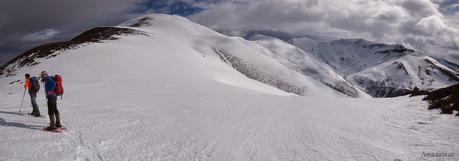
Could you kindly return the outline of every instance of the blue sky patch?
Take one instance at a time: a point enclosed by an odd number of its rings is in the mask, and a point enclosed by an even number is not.
[[[161,0],[157,1],[158,0],[152,0],[154,1],[150,1],[148,5],[153,11],[157,13],[170,14],[178,15],[183,16],[187,16],[195,14],[203,11],[205,9],[198,7],[194,6],[193,4],[177,0],[173,2],[165,0]]]

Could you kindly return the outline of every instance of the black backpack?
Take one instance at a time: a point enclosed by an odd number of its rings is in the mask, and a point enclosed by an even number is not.
[[[38,92],[40,89],[40,85],[38,79],[35,77],[31,77],[30,80],[30,90],[33,92]]]

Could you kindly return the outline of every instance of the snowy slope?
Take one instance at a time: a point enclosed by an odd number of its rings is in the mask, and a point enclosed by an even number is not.
[[[42,57],[27,56],[4,68],[10,76],[2,75],[0,81],[0,160],[22,160],[51,161],[74,160],[168,160],[173,161],[206,160],[218,161],[251,160],[261,161],[276,160],[395,160],[432,160],[421,156],[423,152],[456,152],[459,147],[459,120],[451,116],[439,115],[434,111],[425,110],[426,104],[419,98],[370,99],[345,97],[312,78],[290,69],[268,56],[270,51],[255,42],[249,42],[235,37],[229,38],[176,16],[158,15],[147,15],[119,25],[139,31],[120,34],[95,42],[87,42],[75,47],[57,51],[48,56]],[[65,92],[63,99],[58,102],[64,125],[69,130],[62,134],[47,133],[40,130],[47,125],[49,119],[30,117],[17,111],[22,95],[22,85],[16,80],[21,80],[24,73],[36,74],[43,70],[63,75]],[[285,91],[296,86],[306,87],[303,97]],[[38,101],[42,114],[46,114],[45,96],[40,91]],[[266,84],[275,77],[288,83],[279,86]],[[24,111],[31,111],[26,97]],[[458,160],[457,155],[444,160]],[[27,60],[23,67],[20,62]]]
[[[180,40],[184,43],[189,44],[189,47],[200,54],[214,60],[222,60],[240,72],[248,77],[258,81],[278,88],[288,92],[300,95],[305,95],[308,93],[317,93],[313,91],[322,91],[328,93],[338,94],[338,92],[332,89],[328,89],[325,85],[309,76],[301,74],[286,67],[268,55],[273,55],[271,51],[255,43],[247,41],[239,37],[229,37],[220,34],[205,27],[191,22],[183,18],[175,18],[178,20],[172,20],[168,17],[157,17],[149,19],[149,23],[142,25],[139,30],[148,33],[153,33],[157,35],[163,35],[172,41]],[[137,26],[137,22],[143,19],[139,18],[127,22],[121,25],[128,26]],[[144,18],[143,20],[148,20]]]
[[[371,97],[346,81],[342,76],[338,74],[327,65],[313,56],[292,45],[285,42],[276,38],[260,34],[252,34],[248,39],[253,41],[261,45],[271,51],[270,56],[291,69],[299,72],[306,76],[310,76],[319,81],[352,97]]]
[[[459,73],[453,69],[443,65],[436,60],[430,57],[416,52],[401,45],[390,45],[372,42],[361,39],[343,39],[324,42],[320,40],[305,37],[303,38],[293,38],[293,44],[310,53],[330,66],[338,73],[353,84],[357,85],[361,89],[371,95],[376,97],[397,96],[404,93],[404,91],[413,89],[415,87],[428,90],[449,86],[459,82]]]

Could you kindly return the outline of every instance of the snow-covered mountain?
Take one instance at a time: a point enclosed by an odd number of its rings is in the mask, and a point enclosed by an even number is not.
[[[372,42],[361,39],[339,39],[331,37],[317,36],[295,36],[284,33],[268,32],[264,31],[256,32],[255,31],[244,34],[247,40],[252,40],[272,51],[273,57],[286,66],[305,75],[312,76],[318,80],[338,90],[351,95],[361,90],[374,97],[393,97],[407,94],[416,87],[425,90],[431,90],[449,86],[459,82],[459,72],[454,68],[455,64],[442,59],[436,59],[407,48],[401,45],[393,44],[392,45]]]
[[[247,77],[257,81],[279,89],[289,93],[300,95],[327,93],[333,93],[339,95],[345,94],[354,97],[369,97],[366,94],[352,87],[345,82],[332,71],[326,68],[321,68],[320,64],[314,65],[315,64],[308,65],[313,68],[304,68],[300,71],[290,69],[273,57],[279,53],[275,54],[270,50],[255,42],[247,41],[239,37],[229,37],[218,33],[205,27],[191,22],[186,19],[178,17],[170,18],[170,16],[160,15],[151,17],[142,17],[137,19],[133,19],[124,23],[117,27],[102,27],[93,29],[82,34],[68,42],[49,44],[35,48],[25,53],[21,56],[15,59],[3,67],[0,72],[7,76],[15,74],[17,69],[26,66],[33,66],[39,64],[41,60],[35,60],[38,58],[49,58],[66,52],[54,52],[69,49],[73,52],[79,52],[78,48],[77,50],[71,50],[85,45],[85,43],[116,39],[116,35],[126,35],[140,39],[138,43],[125,43],[130,46],[124,48],[135,48],[140,49],[145,48],[145,51],[149,51],[147,47],[152,46],[147,44],[156,44],[158,37],[174,45],[170,48],[165,50],[172,52],[175,48],[182,49],[183,54],[187,54],[211,62],[218,64],[226,64],[223,68],[232,68],[235,72],[240,73],[244,77],[239,79],[246,79]],[[221,76],[213,76],[220,82],[232,85],[241,86],[236,80],[229,78],[220,72],[216,72]],[[279,46],[285,48],[292,48],[288,44],[284,43]],[[252,88],[251,85],[243,85],[243,88]],[[303,72],[315,73],[310,75]]]
[[[327,64],[352,84],[357,86],[369,94],[376,97],[383,97],[398,96],[415,87],[428,90],[441,88],[452,85],[459,82],[459,73],[456,71],[440,63],[435,59],[412,50],[400,45],[391,45],[372,42],[361,39],[344,39],[329,41],[323,41],[308,37],[303,37],[299,38],[294,38],[291,40],[294,45],[313,55]]]
[[[275,59],[279,62],[287,67],[304,75],[312,77],[317,80],[335,89],[352,97],[356,97],[369,96],[364,92],[363,92],[346,81],[342,76],[337,73],[326,64],[321,61],[317,59],[312,55],[298,48],[279,39],[272,37],[260,34],[255,33],[245,38],[252,41],[253,41],[271,51],[272,52],[268,52],[269,56]]]
[[[309,53],[274,39],[268,40],[247,41],[239,37],[228,37],[178,16],[162,15],[145,15],[113,27],[98,27],[87,31],[69,41],[43,45],[30,50],[1,68],[0,81],[0,160],[22,160],[51,161],[74,160],[153,160],[176,161],[203,160],[229,161],[306,160],[422,160],[431,159],[422,156],[423,152],[447,152],[459,148],[458,121],[454,116],[445,116],[426,109],[427,105],[420,97],[402,97],[385,99],[351,98],[347,95],[358,93],[358,97],[366,97],[334,69]],[[62,75],[65,92],[62,99],[57,100],[62,122],[68,131],[62,134],[48,133],[41,130],[48,125],[49,119],[30,117],[18,111],[24,90],[21,84],[25,73],[36,75],[42,70]],[[46,115],[46,97],[40,91],[37,101],[42,114]],[[335,89],[339,84],[353,92],[344,94]],[[29,98],[25,97],[23,111],[30,111]],[[459,159],[454,155],[453,160]]]

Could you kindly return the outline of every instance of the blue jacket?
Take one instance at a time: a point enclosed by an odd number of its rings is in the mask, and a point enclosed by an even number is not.
[[[52,96],[56,96],[55,90],[56,86],[56,82],[54,81],[53,77],[48,76],[50,77],[45,78],[45,88],[46,96],[48,97]]]

